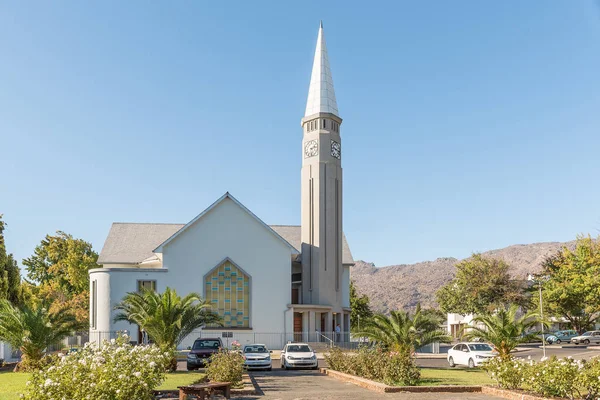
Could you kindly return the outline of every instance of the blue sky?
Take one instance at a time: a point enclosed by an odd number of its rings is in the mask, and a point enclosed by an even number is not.
[[[298,224],[300,219],[301,118],[304,110],[319,20],[323,20],[342,124],[344,183],[344,228],[355,257],[384,265],[414,262],[448,256],[459,257],[516,243],[572,240],[578,233],[598,234],[600,219],[598,150],[600,146],[600,4],[596,1],[516,1],[327,2],[191,2],[1,2],[0,9],[0,210],[7,224],[7,247],[19,260],[30,255],[46,233],[62,230],[92,242],[98,252],[113,221],[186,223],[227,190],[269,224]]]

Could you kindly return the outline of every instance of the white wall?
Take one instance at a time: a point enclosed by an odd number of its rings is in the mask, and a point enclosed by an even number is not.
[[[280,333],[293,330],[291,313],[284,314],[291,301],[291,248],[253,217],[227,197],[201,218],[164,247],[162,255],[163,261],[163,269],[125,268],[105,268],[90,270],[90,282],[98,280],[98,322],[96,330],[90,330],[90,341],[95,331],[108,331],[127,330],[131,332],[132,340],[137,340],[137,327],[121,321],[114,324],[113,319],[116,314],[114,307],[127,293],[137,291],[137,280],[157,280],[157,291],[163,292],[167,286],[176,289],[180,296],[192,292],[199,292],[204,298],[205,292],[204,276],[228,257],[250,276],[250,322],[253,332],[268,333]],[[184,348],[191,344],[192,338],[183,342],[180,347]],[[220,329],[219,333],[228,329]]]
[[[167,285],[177,288],[178,292],[185,293],[195,291],[205,295],[204,275],[228,257],[251,276],[250,322],[254,332],[282,332],[284,327],[284,312],[291,301],[291,249],[264,226],[229,198],[225,198],[223,201],[163,248],[163,267],[168,268]]]

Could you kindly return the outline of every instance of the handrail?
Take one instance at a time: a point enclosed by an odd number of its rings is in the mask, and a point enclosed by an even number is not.
[[[326,336],[319,331],[317,329],[315,332],[323,338],[324,338],[329,341],[329,346],[333,348],[334,347],[334,343],[332,339]]]

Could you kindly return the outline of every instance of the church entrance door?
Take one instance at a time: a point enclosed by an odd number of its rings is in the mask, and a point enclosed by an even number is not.
[[[302,341],[302,314],[300,313],[294,312],[294,341]]]

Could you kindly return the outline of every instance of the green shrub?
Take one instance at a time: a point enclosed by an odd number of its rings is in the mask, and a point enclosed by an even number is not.
[[[517,389],[521,387],[525,379],[526,373],[530,366],[531,365],[520,360],[513,358],[506,358],[496,357],[489,360],[482,365],[482,369],[486,371],[499,387],[506,389]]]
[[[338,348],[334,348],[327,354],[325,354],[325,359],[330,369],[354,375],[368,379],[383,382],[390,385],[409,386],[416,385],[420,377],[420,372],[414,361],[409,355],[402,353],[385,351],[380,348],[361,347],[355,354],[344,353]]]
[[[585,363],[580,363],[581,367],[577,380],[577,384],[582,392],[587,394],[585,399],[596,399],[600,398],[600,359],[595,358]]]
[[[238,351],[224,351],[216,353],[211,356],[211,361],[206,370],[207,375],[210,381],[229,382],[234,386],[239,386],[242,381],[244,358]]]
[[[538,363],[531,363],[525,375],[522,387],[524,389],[529,390],[546,397],[551,396],[571,399],[580,398],[580,394],[578,388],[578,380],[583,364],[581,361],[576,361],[570,358],[562,359],[557,359],[554,355],[551,359]]]
[[[86,345],[82,351],[66,355],[53,356],[51,364],[33,373],[31,380],[27,384],[23,399],[29,400],[74,399],[149,400],[154,398],[153,389],[161,384],[164,379],[165,366],[168,360],[168,354],[161,352],[157,346],[131,346],[127,335],[110,342],[105,341],[99,346],[92,344]]]

